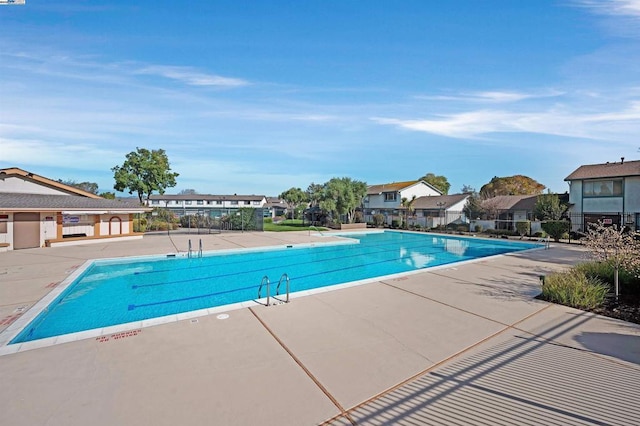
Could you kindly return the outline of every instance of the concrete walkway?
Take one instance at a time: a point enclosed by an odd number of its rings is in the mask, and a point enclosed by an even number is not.
[[[549,249],[514,254],[294,299],[291,303],[267,307],[260,305],[228,312],[227,320],[209,316],[0,356],[0,423],[16,425],[174,425],[178,424],[289,425],[331,424],[335,425],[440,424],[445,425],[552,424],[640,424],[640,409],[635,398],[640,385],[640,326],[534,300],[539,291],[539,276],[580,261],[583,254],[577,246],[554,245]],[[187,239],[203,239],[204,250],[318,242],[327,239],[303,232],[174,236],[150,235],[141,240],[0,253],[0,331],[87,259],[171,252],[187,248]]]

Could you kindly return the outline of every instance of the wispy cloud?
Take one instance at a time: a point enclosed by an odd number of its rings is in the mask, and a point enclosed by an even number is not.
[[[590,8],[599,14],[610,15],[620,15],[640,18],[640,0],[574,0],[578,4]]]
[[[179,66],[151,65],[140,68],[134,71],[134,74],[155,75],[170,79],[176,80],[188,85],[197,86],[210,86],[231,88],[249,85],[248,81],[242,79],[219,76],[219,75],[203,73],[191,67]]]
[[[486,103],[509,103],[522,101],[531,99],[555,97],[562,96],[564,92],[556,90],[547,90],[538,92],[497,91],[465,92],[452,95],[420,95],[415,98],[420,99],[443,101],[465,102]]]
[[[627,107],[616,111],[583,113],[561,108],[556,108],[538,112],[523,112],[499,110],[479,110],[438,116],[432,119],[404,119],[381,117],[375,117],[371,120],[383,125],[391,125],[403,129],[462,139],[466,138],[471,139],[484,138],[493,133],[532,133],[599,140],[607,140],[628,141],[628,135],[630,131],[640,132],[640,101],[629,102]]]

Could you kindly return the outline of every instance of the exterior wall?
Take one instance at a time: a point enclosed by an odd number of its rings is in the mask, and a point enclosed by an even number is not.
[[[42,195],[69,195],[67,193],[32,182],[27,181],[18,177],[12,176],[13,177],[8,177],[0,181],[0,192],[11,193],[41,194]]]
[[[632,177],[625,178],[624,195],[625,193],[625,205],[624,211],[629,212],[640,212],[640,176],[636,176]]]
[[[264,197],[260,201],[254,200],[220,200],[219,205],[217,200],[208,200],[198,199],[196,194],[193,199],[189,200],[157,199],[153,199],[149,201],[148,206],[154,208],[156,207],[169,209],[180,216],[185,215],[194,215],[203,212],[207,212],[218,209],[260,208],[263,208],[267,201]]]
[[[370,209],[390,209],[397,208],[400,206],[402,198],[411,199],[415,194],[416,198],[424,196],[437,196],[442,195],[427,185],[421,182],[400,191],[395,201],[385,201],[384,193],[380,194],[371,194],[367,196],[369,200],[368,203],[365,203],[365,208]]]
[[[128,214],[106,214],[100,215],[99,230],[99,236],[120,235],[126,235],[132,233],[131,223]]]
[[[571,181],[570,184],[569,199],[569,203],[572,205],[571,210],[574,213],[582,213],[582,181]]]

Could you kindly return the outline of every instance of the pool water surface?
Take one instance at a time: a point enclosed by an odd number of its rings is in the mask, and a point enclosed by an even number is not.
[[[166,257],[95,260],[53,301],[11,340],[10,344],[29,341],[208,308],[255,300],[261,283],[268,278],[273,296],[280,279],[284,274],[288,277],[292,293],[351,282],[406,273],[436,266],[540,247],[538,244],[403,232],[386,231],[378,232],[348,234],[344,243],[311,247],[268,248],[248,251],[244,250],[205,253],[204,257]],[[266,290],[263,286],[261,297],[266,297]],[[284,292],[283,283],[279,293]]]

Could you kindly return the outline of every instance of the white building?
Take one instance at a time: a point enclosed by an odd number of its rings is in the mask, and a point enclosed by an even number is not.
[[[179,216],[190,215],[204,215],[210,217],[220,217],[236,211],[241,208],[264,208],[267,203],[267,198],[262,195],[219,195],[197,194],[185,194],[175,195],[164,194],[160,195],[151,195],[148,202],[148,206],[154,208],[165,208],[171,210]]]
[[[382,214],[385,218],[385,223],[391,224],[393,219],[398,219],[403,197],[409,200],[415,197],[441,196],[443,194],[439,190],[424,181],[414,181],[398,182],[369,186],[366,195],[363,200],[363,205],[364,221],[371,222],[374,214]]]

